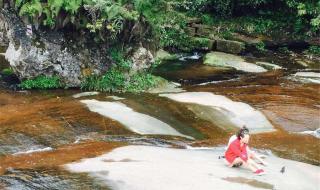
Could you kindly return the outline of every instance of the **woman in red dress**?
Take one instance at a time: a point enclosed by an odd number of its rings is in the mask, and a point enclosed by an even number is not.
[[[250,137],[248,128],[244,127],[242,127],[237,134],[237,138],[230,143],[226,152],[225,153],[225,157],[229,164],[229,167],[235,167],[243,165],[245,167],[249,169],[254,172],[254,173],[259,175],[264,174],[264,170],[259,167],[257,163],[253,160],[251,154],[249,155],[247,151],[249,150],[248,147],[249,139]]]

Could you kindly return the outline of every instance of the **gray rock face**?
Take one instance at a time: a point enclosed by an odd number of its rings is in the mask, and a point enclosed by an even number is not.
[[[0,20],[0,46],[7,46],[9,43],[8,39],[6,35],[5,29],[6,27],[5,23],[1,18]]]
[[[111,63],[106,56],[106,49],[100,49],[97,47],[84,46],[82,41],[78,47],[77,43],[67,39],[61,34],[56,32],[48,33],[44,33],[38,32],[38,35],[28,36],[26,33],[26,27],[13,11],[3,9],[0,13],[0,25],[6,27],[0,27],[0,29],[3,29],[1,34],[5,34],[9,42],[8,50],[6,50],[5,57],[9,62],[14,71],[20,79],[29,79],[34,78],[40,75],[53,76],[59,76],[63,83],[68,87],[75,87],[79,86],[82,79],[91,74],[100,74],[106,71]]]
[[[133,73],[149,68],[154,61],[153,55],[152,55],[150,51],[145,48],[141,46],[136,50],[134,51],[132,56],[131,59],[133,64],[132,66],[132,70],[131,72]]]

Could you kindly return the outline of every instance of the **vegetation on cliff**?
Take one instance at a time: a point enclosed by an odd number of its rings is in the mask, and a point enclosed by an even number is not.
[[[142,41],[149,43],[154,43],[156,49],[161,48],[172,50],[178,50],[189,51],[200,47],[207,46],[212,38],[232,39],[234,33],[252,37],[262,36],[270,38],[310,39],[317,37],[320,33],[320,2],[311,0],[219,0],[16,0],[14,7],[25,22],[32,24],[35,29],[54,30],[71,30],[78,31],[81,34],[93,36],[94,42],[107,43],[109,47],[118,46],[123,54],[123,58],[117,60],[113,55],[113,60],[116,64],[106,73],[102,76],[90,75],[82,84],[82,89],[94,90],[113,91],[117,89],[124,91],[138,91],[155,85],[156,78],[144,70],[134,75],[130,75],[130,61],[126,61],[127,57],[125,49],[131,43],[138,43]],[[190,24],[200,23],[210,29],[208,36],[195,36],[190,29]],[[132,40],[134,31],[140,24],[145,25],[145,30],[139,30],[141,38],[134,42]],[[319,46],[314,43],[305,53],[319,54]],[[258,51],[264,51],[265,45],[262,41],[254,45]],[[204,28],[205,33],[207,28]]]

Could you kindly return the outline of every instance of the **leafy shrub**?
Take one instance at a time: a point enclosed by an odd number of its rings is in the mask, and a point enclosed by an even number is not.
[[[262,52],[266,51],[265,46],[266,45],[262,42],[260,42],[255,45],[255,46],[258,51]]]
[[[316,32],[315,33],[320,31],[320,1],[305,0],[301,1],[297,0],[285,0],[286,3],[289,8],[293,10],[296,14],[296,23],[295,23],[297,31],[299,31],[304,28],[302,26],[306,27],[306,26],[310,27],[312,32]]]
[[[20,85],[21,88],[24,89],[47,89],[60,88],[64,86],[61,82],[59,77],[57,76],[50,77],[46,76],[39,76],[33,79],[24,80]]]
[[[95,76],[97,75],[90,76],[83,81],[81,85],[81,89],[88,90],[92,90],[110,92],[140,92],[151,88],[156,86],[159,81],[159,77],[153,76],[152,74],[145,72],[137,73],[133,75],[130,76],[125,74],[120,70],[116,67],[113,67],[102,76]]]
[[[130,80],[125,88],[126,91],[133,92],[140,92],[157,86],[157,85],[160,80],[160,78],[153,75],[149,73],[143,72],[142,73],[138,73],[132,76],[131,76]]]
[[[318,55],[320,55],[320,46],[311,46],[305,51],[304,52],[304,53]]]
[[[212,15],[207,14],[203,14],[201,17],[202,24],[203,23],[207,25],[213,25],[214,23],[214,21]]]
[[[30,18],[34,25],[41,25],[52,27],[62,27],[69,23],[77,26],[84,27],[95,33],[99,33],[99,37],[106,36],[111,39],[115,39],[120,32],[122,31],[124,22],[127,20],[137,20],[139,14],[134,10],[129,10],[121,1],[113,0],[16,0],[16,9],[18,9],[20,15]],[[58,26],[58,17],[63,20],[62,26]],[[79,24],[83,21],[86,21],[86,24]]]
[[[86,78],[81,84],[81,89],[102,91],[109,92],[140,92],[156,86],[159,78],[152,75],[146,71],[129,75],[130,70],[132,66],[132,62],[124,58],[123,52],[116,48],[112,48],[109,52],[112,59],[115,63],[103,76],[92,75]]]
[[[282,47],[278,48],[278,51],[285,54],[289,54],[292,52],[287,48],[289,47]]]
[[[124,57],[123,52],[118,48],[111,48],[109,52],[112,59],[117,65],[117,67],[121,70],[125,72],[125,71],[129,71],[132,66],[132,62],[130,60],[126,60]]]

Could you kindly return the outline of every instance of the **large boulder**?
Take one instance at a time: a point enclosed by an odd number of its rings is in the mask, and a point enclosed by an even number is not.
[[[246,62],[242,57],[235,55],[225,53],[221,52],[209,52],[211,53],[207,53],[204,58],[204,64],[209,65],[216,67],[229,68],[234,68],[234,69],[246,72],[254,72],[252,73],[266,72],[267,70],[260,66],[256,65],[255,64]]]
[[[177,60],[179,59],[178,55],[174,54],[170,54],[170,53],[162,49],[161,49],[157,51],[155,56],[155,60],[160,60],[158,61],[167,60]]]
[[[4,23],[5,27],[3,29],[2,33],[5,34],[9,42],[5,55],[15,73],[21,79],[31,79],[40,75],[51,76],[58,76],[67,87],[78,87],[83,79],[88,75],[93,74],[100,74],[106,71],[110,62],[106,56],[106,48],[102,48],[92,45],[85,45],[86,43],[80,40],[68,40],[63,33],[53,32],[43,32],[39,31],[35,32],[31,35],[27,35],[27,28],[13,10],[3,9],[0,12],[0,23]]]
[[[228,53],[237,54],[241,53],[245,48],[245,44],[241,42],[228,40],[218,39],[216,41],[216,50],[219,51]]]

